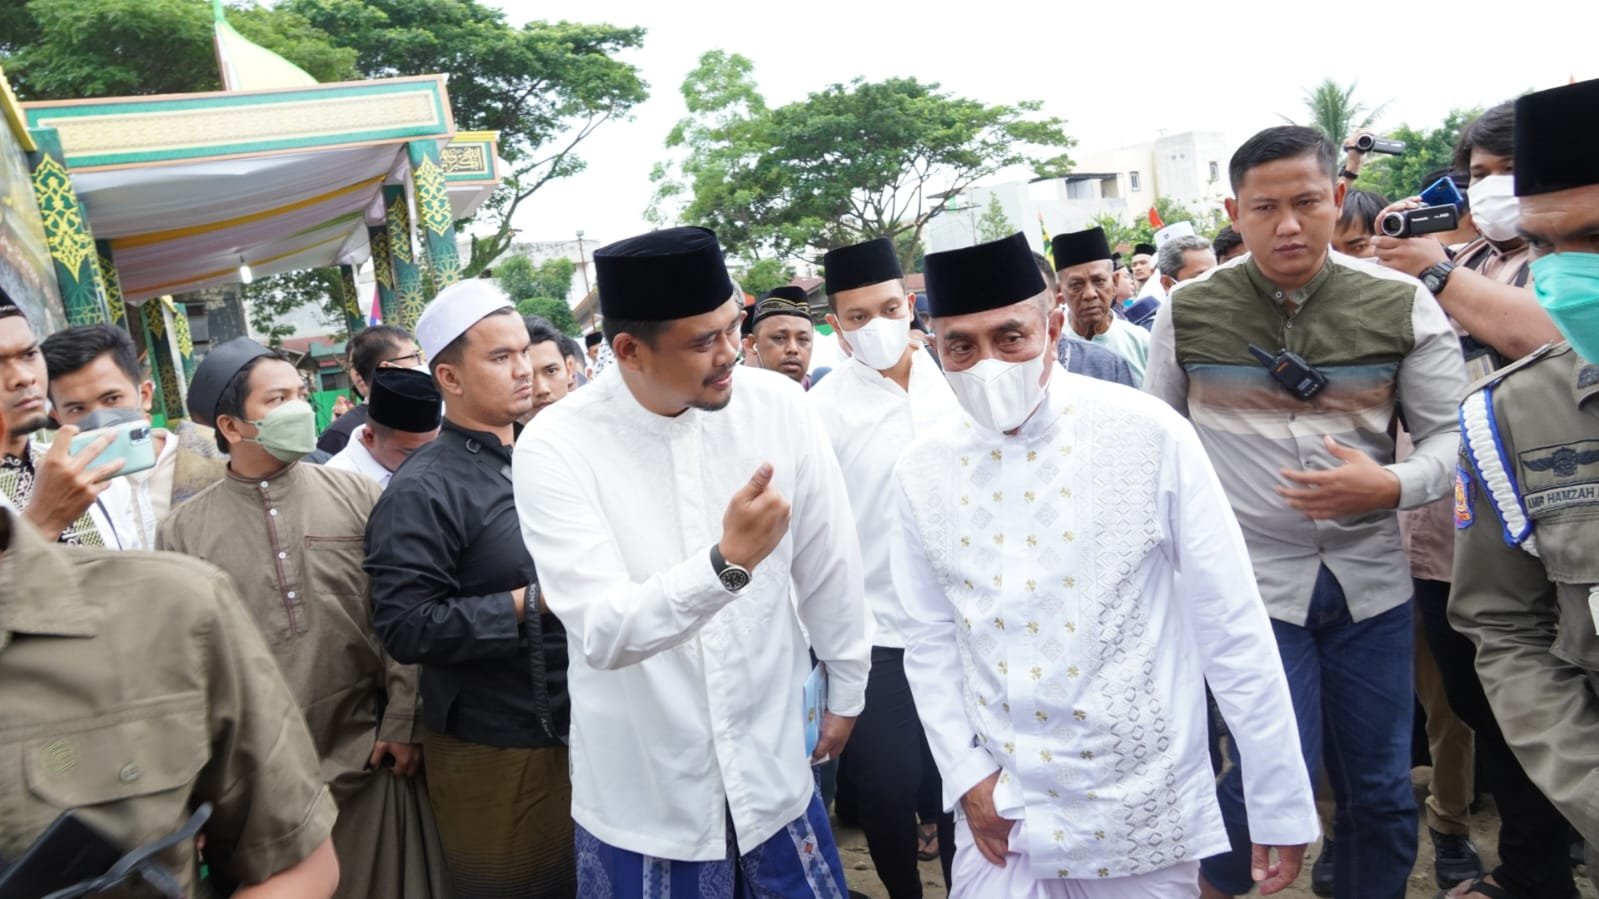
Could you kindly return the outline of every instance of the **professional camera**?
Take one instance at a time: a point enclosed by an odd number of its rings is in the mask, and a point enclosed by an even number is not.
[[[1407,238],[1455,230],[1459,225],[1459,211],[1455,205],[1437,205],[1390,213],[1381,217],[1378,223],[1380,232],[1384,235],[1396,238]]]
[[[1390,155],[1401,155],[1405,152],[1406,146],[1405,142],[1382,138],[1367,134],[1362,134],[1356,138],[1353,145],[1355,149],[1363,153],[1368,152],[1375,152]]]

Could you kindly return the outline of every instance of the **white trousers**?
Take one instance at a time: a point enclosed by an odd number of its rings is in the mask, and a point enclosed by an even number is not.
[[[976,848],[964,817],[958,817],[955,825],[956,851],[952,869],[951,899],[1193,899],[1201,894],[1198,885],[1199,865],[1197,861],[1180,863],[1150,874],[1129,877],[1094,879],[1035,879],[1029,871],[1029,860],[1023,839],[1024,822],[1016,822],[1003,869],[989,862]]]

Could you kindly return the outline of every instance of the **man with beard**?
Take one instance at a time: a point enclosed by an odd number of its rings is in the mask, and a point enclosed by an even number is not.
[[[749,333],[744,339],[746,359],[754,359],[759,367],[779,372],[808,389],[810,385],[809,368],[815,329],[810,313],[809,303],[803,290],[794,286],[781,286],[770,291],[748,313]]]
[[[513,473],[523,536],[539,563],[543,596],[568,629],[571,654],[573,815],[577,824],[578,889],[582,895],[730,899],[736,895],[833,898],[847,887],[811,767],[840,753],[863,706],[870,655],[860,553],[839,467],[805,396],[780,375],[737,364],[742,311],[714,234],[699,228],[672,228],[624,240],[594,252],[605,330],[618,369],[537,417],[517,443]],[[807,758],[803,685],[811,667],[801,623],[828,678],[818,743]]]

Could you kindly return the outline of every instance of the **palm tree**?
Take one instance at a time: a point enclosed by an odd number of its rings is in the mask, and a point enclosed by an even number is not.
[[[1311,124],[1324,132],[1335,142],[1341,141],[1356,130],[1371,128],[1388,104],[1383,104],[1369,111],[1365,104],[1354,101],[1354,94],[1359,81],[1342,86],[1330,78],[1326,78],[1317,85],[1305,91],[1304,102],[1311,115]]]

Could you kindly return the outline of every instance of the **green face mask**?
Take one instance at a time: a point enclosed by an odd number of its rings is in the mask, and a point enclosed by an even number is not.
[[[316,445],[315,412],[310,404],[302,400],[290,400],[273,409],[261,420],[248,422],[257,428],[257,436],[248,442],[254,442],[275,458],[286,463],[293,463],[314,450]]]

